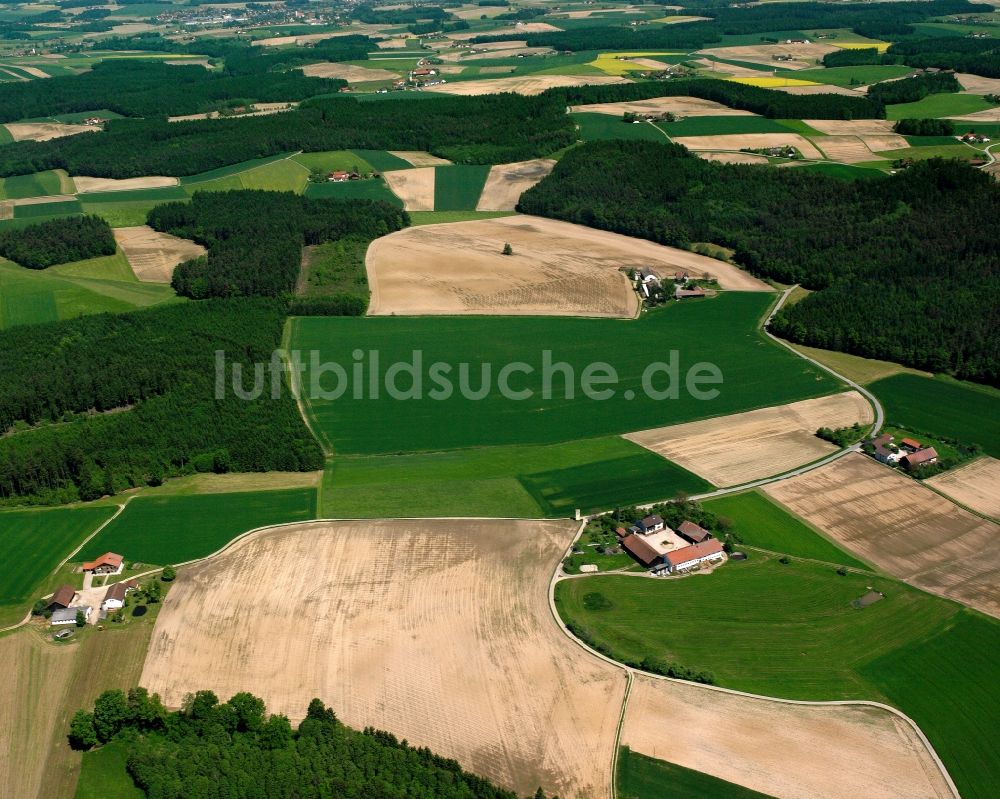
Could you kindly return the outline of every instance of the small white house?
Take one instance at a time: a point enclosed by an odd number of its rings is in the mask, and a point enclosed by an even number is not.
[[[106,612],[120,609],[124,607],[126,595],[135,588],[135,582],[131,580],[123,582],[118,582],[109,587],[102,602],[101,609]]]

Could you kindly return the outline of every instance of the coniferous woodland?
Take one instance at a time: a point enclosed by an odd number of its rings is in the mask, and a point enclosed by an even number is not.
[[[869,98],[884,105],[917,102],[930,94],[959,92],[963,89],[953,73],[933,73],[913,76],[898,80],[879,83],[869,87],[868,94]]]
[[[208,249],[207,256],[184,262],[175,269],[172,285],[179,294],[194,298],[238,296],[278,296],[292,291],[299,273],[303,246],[317,244],[350,236],[371,240],[397,230],[410,223],[405,211],[382,201],[356,200],[348,201],[312,200],[290,193],[259,191],[197,192],[189,203],[169,203],[158,206],[149,213],[148,222],[154,229],[197,241]],[[357,313],[364,313],[363,303]]]
[[[521,197],[520,210],[683,247],[705,240],[734,249],[734,260],[754,274],[819,290],[779,313],[773,323],[774,332],[801,343],[889,360],[982,382],[1000,385],[1000,286],[996,239],[992,227],[982,221],[1000,215],[1000,190],[990,176],[959,162],[936,160],[920,163],[886,180],[849,182],[805,172],[708,163],[679,146],[652,142],[594,142],[568,152],[548,177]]]
[[[68,321],[12,328],[0,333],[0,352],[4,352],[4,379],[0,384],[0,501],[52,503],[90,500],[135,486],[160,484],[164,478],[201,471],[304,471],[322,468],[323,456],[287,391],[272,399],[269,372],[262,397],[240,400],[229,384],[223,399],[216,399],[216,352],[224,351],[227,363],[243,363],[243,387],[247,392],[254,387],[254,364],[269,362],[281,339],[288,304],[276,299],[215,299],[123,314],[90,316]]]
[[[18,142],[0,147],[0,176],[27,174],[54,168],[66,168],[71,174],[118,178],[157,175],[185,176],[255,158],[284,152],[353,149],[425,150],[458,163],[504,163],[547,155],[576,141],[575,128],[558,96],[527,97],[511,94],[476,97],[439,97],[416,104],[408,101],[364,102],[347,96],[309,101],[305,107],[278,115],[171,123],[154,119],[111,119],[103,132],[45,142]]]
[[[69,737],[75,748],[84,749],[115,740],[128,745],[127,772],[145,795],[157,799],[319,799],[334,797],[346,799],[517,799],[516,795],[462,769],[456,761],[435,755],[430,749],[413,747],[389,733],[371,728],[360,732],[344,725],[320,699],[313,699],[302,722],[294,729],[286,716],[268,714],[263,700],[243,691],[222,704],[211,690],[191,694],[180,711],[167,712],[158,696],[138,687],[126,693],[119,690],[108,691],[97,698],[92,714],[80,710],[72,719]],[[533,799],[546,799],[540,788]]]
[[[116,251],[116,243],[112,230],[104,219],[96,216],[82,216],[53,219],[16,230],[0,231],[0,256],[31,269],[43,269],[53,265],[67,263],[102,256],[113,255]]]

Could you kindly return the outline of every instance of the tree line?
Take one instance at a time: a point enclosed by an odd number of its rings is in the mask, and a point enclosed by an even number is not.
[[[988,77],[1000,78],[1000,40],[993,38],[972,38],[965,36],[934,36],[913,38],[893,43],[883,54],[875,48],[845,49],[825,55],[822,62],[828,67],[876,64],[903,64],[917,68],[929,68],[946,69]]]
[[[198,472],[312,471],[323,467],[323,454],[303,422],[295,402],[286,390],[272,400],[270,382],[258,399],[241,400],[230,387],[216,400],[216,352],[223,352],[227,363],[243,364],[243,389],[250,392],[254,385],[254,364],[269,362],[280,341],[288,307],[285,301],[261,298],[214,300],[170,305],[132,313],[89,316],[73,320],[13,328],[0,332],[0,348],[4,353],[4,379],[0,383],[0,502],[52,504],[95,499],[137,486],[158,485],[166,478]]]
[[[916,75],[897,80],[877,83],[869,87],[868,97],[884,105],[916,102],[931,94],[944,93],[953,93],[961,91],[963,87],[952,73],[941,72]]]
[[[158,799],[323,799],[334,796],[373,799],[517,799],[517,795],[463,769],[455,760],[440,757],[427,748],[414,747],[387,732],[369,727],[360,732],[344,725],[320,699],[312,699],[302,722],[294,729],[285,715],[268,714],[263,700],[244,691],[221,703],[212,691],[199,691],[187,697],[181,710],[168,712],[158,695],[137,687],[126,693],[117,689],[102,693],[95,702],[93,712],[77,711],[70,724],[69,741],[77,749],[87,749],[116,740],[126,742],[128,753],[125,766],[127,773],[147,797]],[[533,799],[546,799],[540,787]]]
[[[208,255],[181,263],[174,271],[172,285],[179,295],[195,298],[237,296],[277,296],[292,292],[299,274],[303,247],[341,239],[350,236],[369,241],[409,225],[409,218],[406,212],[386,202],[365,200],[313,200],[290,193],[259,191],[231,191],[227,192],[196,192],[190,202],[176,202],[159,205],[149,213],[148,224],[156,230],[196,241],[208,249]]]
[[[53,265],[73,262],[96,257],[114,255],[117,247],[112,230],[103,218],[95,216],[78,216],[53,219],[15,230],[0,231],[0,257],[4,257],[30,269],[43,269]]]
[[[158,174],[176,176],[189,175],[250,159],[296,150],[319,151],[347,149],[424,150],[458,163],[507,163],[546,155],[576,142],[574,124],[557,96],[527,97],[511,94],[476,97],[440,97],[416,103],[405,100],[373,102],[344,97],[311,100],[298,109],[278,115],[168,123],[164,120],[112,119],[103,132],[45,142],[17,142],[0,147],[0,177],[63,168],[74,174],[121,178]]]
[[[776,333],[804,344],[890,360],[989,384],[1000,384],[1000,341],[994,332],[1000,322],[1000,267],[992,227],[981,222],[1000,213],[1000,190],[991,177],[957,161],[933,160],[919,163],[887,180],[848,182],[809,172],[706,163],[679,146],[652,142],[606,141],[590,143],[567,153],[548,177],[521,197],[520,210],[683,247],[706,240],[735,250],[734,261],[756,275],[817,290],[802,301],[781,311],[772,324]]]

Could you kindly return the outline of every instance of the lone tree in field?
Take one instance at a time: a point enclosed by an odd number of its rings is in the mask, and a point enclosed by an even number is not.
[[[176,570],[173,566],[167,565],[169,566],[165,566],[161,574],[161,580],[165,582],[170,582],[176,578]]]
[[[505,243],[502,252],[503,255],[508,256],[513,255],[513,249],[509,243]]]

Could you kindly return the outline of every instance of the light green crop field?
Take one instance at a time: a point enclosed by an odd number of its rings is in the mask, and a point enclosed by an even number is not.
[[[899,374],[870,383],[869,388],[883,404],[888,423],[931,435],[951,438],[965,444],[979,444],[987,454],[1000,458],[1000,393],[996,389],[939,378],[932,378],[909,374]]]
[[[336,399],[310,398],[314,375],[307,368],[304,378],[307,412],[328,451],[338,454],[379,454],[443,450],[490,445],[558,443],[717,416],[827,394],[840,388],[834,379],[764,338],[756,327],[774,298],[766,293],[725,293],[716,299],[688,304],[674,303],[634,321],[543,317],[333,318],[299,318],[292,321],[291,347],[306,353],[316,349],[320,363],[339,365],[347,370],[346,393]],[[385,389],[389,366],[414,360],[414,351],[420,351],[421,398],[397,401]],[[618,373],[612,396],[594,400],[581,390],[584,369],[602,362]],[[720,393],[712,399],[699,399],[685,388],[686,377],[698,363],[711,362],[722,372],[722,384],[701,386]],[[523,362],[532,373],[504,373],[513,396],[497,390],[501,368]],[[354,399],[356,389],[366,387],[374,367],[382,377],[377,397],[363,389],[361,399]],[[355,370],[354,350],[362,348],[363,384],[350,388],[350,376]],[[340,382],[329,372],[315,376],[321,391],[334,392]],[[439,373],[455,390],[443,398],[435,374],[449,365],[452,371]],[[680,379],[671,381],[656,364],[673,361]],[[677,387],[676,399],[657,399],[653,392]],[[403,391],[412,386],[405,374],[394,382]],[[477,400],[485,374],[486,395]],[[650,392],[643,388],[643,374],[648,377]],[[369,355],[377,350],[379,365]]]
[[[757,491],[729,495],[704,502],[705,507],[721,517],[729,518],[733,524],[733,529],[742,539],[745,545],[800,557],[860,568],[868,567],[823,537],[804,522]]]
[[[274,491],[262,491],[220,494],[137,497],[130,502],[125,511],[86,546],[79,556],[80,561],[95,557],[106,551],[118,552],[129,560],[162,565],[178,563],[209,555],[237,536],[254,528],[279,523],[305,521],[315,518],[316,506],[316,490],[309,488]]]
[[[100,216],[113,228],[138,226],[146,224],[148,213],[160,202],[107,202],[95,203],[83,202],[82,209],[84,213]]]
[[[813,81],[819,83],[845,87],[867,85],[904,76],[912,72],[911,68],[900,65],[864,65],[813,69],[796,71],[794,77],[798,79]]]
[[[610,575],[563,581],[557,585],[556,600],[561,617],[575,625],[586,638],[607,648],[619,659],[666,658],[700,670],[711,670],[720,686],[780,697],[817,700],[864,699],[888,702],[914,718],[946,764],[963,797],[990,798],[1000,780],[1000,744],[994,732],[1000,727],[1000,683],[996,678],[995,652],[1000,651],[1000,622],[892,580],[863,575],[838,576],[832,567],[794,561],[784,566],[773,557],[752,557],[750,561],[729,563],[708,576],[655,580]],[[859,610],[850,603],[867,592],[869,586],[885,594],[885,598]]]
[[[293,153],[285,153],[237,163],[194,175],[180,178],[181,186],[189,187],[196,184],[205,183],[236,175],[273,163],[289,159]]]
[[[768,795],[677,765],[630,751],[627,747],[622,747],[619,752],[617,782],[618,799],[720,799],[769,799]]]
[[[668,141],[666,134],[653,124],[645,123],[625,123],[620,116],[588,112],[572,113],[573,119],[580,128],[579,134],[581,139],[586,142],[591,141],[613,139]]]
[[[887,119],[894,120],[912,118],[934,118],[969,114],[995,107],[981,96],[969,94],[948,93],[930,94],[921,100],[912,103],[894,104],[886,106]]]
[[[470,211],[475,210],[490,170],[490,165],[452,165],[435,167],[435,189],[434,206],[436,211]]]
[[[356,199],[379,200],[389,203],[398,207],[402,207],[403,203],[388,187],[382,179],[369,179],[343,182],[309,183],[305,190],[305,197],[312,199],[328,199],[351,200]]]
[[[356,153],[352,151],[334,151],[302,153],[293,157],[292,160],[313,171],[326,173],[339,170],[365,172],[375,171],[374,167]]]
[[[963,144],[955,143],[949,145],[919,146],[880,152],[879,156],[890,160],[903,159],[924,160],[932,158],[971,160],[981,157],[981,153]]]
[[[75,795],[75,799],[144,799],[146,795],[140,788],[136,787],[127,770],[127,760],[130,753],[129,741],[118,738],[97,749],[84,753]]]
[[[66,201],[44,202],[14,206],[13,216],[15,220],[25,219],[39,221],[43,218],[48,218],[60,216],[70,216],[82,213],[82,204],[77,200],[70,200]]]
[[[551,445],[502,446],[405,455],[375,456],[335,456],[325,472],[321,497],[322,517],[348,517],[490,516],[533,518],[549,516],[572,516],[576,509],[586,512],[674,497],[678,491],[697,493],[712,488],[704,480],[647,450],[615,436]]]
[[[52,170],[43,172],[0,178],[0,199],[23,199],[51,195],[68,194],[73,193],[74,189],[72,182],[63,171]]]
[[[170,201],[187,199],[190,195],[180,186],[168,186],[168,187],[115,191],[93,192],[79,194],[78,198],[81,202],[89,204],[102,204],[110,203],[114,204],[131,203],[158,203]]]
[[[305,190],[310,172],[308,168],[292,159],[285,158],[248,169],[239,173],[226,175],[211,180],[192,183],[185,180],[182,185],[189,194],[199,191],[259,190],[282,191],[300,193]]]
[[[16,623],[24,616],[49,575],[64,558],[90,534],[113,515],[115,509],[107,507],[76,507],[39,510],[0,511],[0,555],[4,563],[17,566],[5,569],[5,576],[0,585],[0,626]]]

